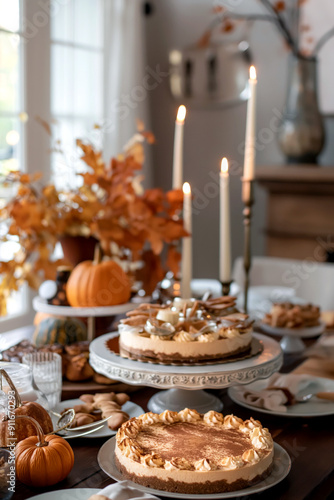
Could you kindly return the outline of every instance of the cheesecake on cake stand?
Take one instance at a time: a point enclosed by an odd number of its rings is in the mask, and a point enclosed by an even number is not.
[[[139,311],[132,311],[121,325],[120,331],[98,337],[90,344],[90,363],[95,371],[113,379],[140,386],[148,386],[163,390],[154,395],[148,403],[148,408],[155,413],[160,413],[166,410],[180,411],[186,407],[193,408],[202,413],[212,410],[222,411],[222,401],[203,389],[220,389],[239,384],[247,384],[262,378],[267,378],[280,369],[283,359],[281,348],[275,340],[250,330],[248,318],[237,317],[238,324],[227,325],[225,318],[232,315],[239,314],[230,307],[215,309],[220,302],[196,305],[193,300],[191,304],[182,305],[177,318],[175,312],[176,307],[164,306],[141,305]],[[203,324],[204,319],[212,326],[211,330]],[[113,347],[119,339],[119,347]],[[158,333],[165,335],[163,341]]]

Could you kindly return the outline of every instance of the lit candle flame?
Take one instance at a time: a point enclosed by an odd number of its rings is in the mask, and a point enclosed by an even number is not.
[[[249,75],[250,73],[250,79],[252,80],[256,80],[257,78],[256,70],[254,66],[252,65],[250,68]]]
[[[177,122],[179,123],[183,123],[185,119],[186,113],[186,107],[184,105],[180,105],[182,106],[179,106],[177,114]]]
[[[187,182],[186,181],[183,185],[183,193],[186,194],[190,194],[191,192],[191,188],[189,183]]]
[[[226,157],[224,157],[221,162],[221,172],[224,173],[228,173],[228,161]]]

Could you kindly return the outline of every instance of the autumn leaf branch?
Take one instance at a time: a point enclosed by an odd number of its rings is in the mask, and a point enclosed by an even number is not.
[[[229,11],[222,7],[215,9],[216,15],[215,19],[211,23],[209,28],[201,38],[197,45],[203,47],[209,43],[214,29],[217,25],[222,24],[222,31],[227,33],[233,31],[234,25],[229,21],[233,20],[256,21],[263,21],[273,23],[282,35],[287,44],[295,56],[301,58],[311,58],[318,54],[323,47],[334,35],[334,27],[324,34],[315,45],[313,51],[310,55],[306,55],[300,50],[299,43],[299,37],[300,31],[299,18],[301,1],[299,0],[298,5],[291,9],[291,28],[283,14],[287,10],[285,1],[276,1],[272,3],[270,0],[259,0],[263,7],[268,12],[267,14],[255,13],[238,13]]]

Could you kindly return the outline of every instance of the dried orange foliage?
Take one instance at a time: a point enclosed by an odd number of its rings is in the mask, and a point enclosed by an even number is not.
[[[276,1],[273,6],[276,12],[280,12],[284,11],[286,7],[285,2],[286,1],[281,1]]]
[[[78,174],[83,180],[83,185],[75,190],[58,192],[52,184],[38,189],[35,184],[37,177],[12,171],[4,181],[8,184],[14,184],[18,186],[16,194],[0,211],[0,222],[7,225],[7,234],[0,236],[0,242],[10,241],[13,235],[17,236],[20,248],[14,258],[5,262],[0,262],[0,314],[6,314],[6,300],[12,290],[17,290],[22,283],[26,282],[33,288],[37,288],[44,279],[54,278],[59,261],[51,261],[55,245],[62,235],[77,235],[94,236],[99,240],[105,254],[119,259],[142,263],[141,280],[146,291],[150,293],[168,270],[178,271],[179,256],[174,244],[186,234],[182,220],[179,216],[183,198],[182,191],[176,190],[165,193],[159,188],[143,190],[141,185],[144,156],[142,140],[153,143],[155,137],[149,132],[144,131],[141,122],[139,126],[140,131],[135,137],[124,154],[112,159],[107,166],[103,160],[101,151],[96,150],[92,144],[77,140],[77,145],[82,152],[81,158],[87,166],[87,172]],[[160,254],[167,247],[166,258],[164,263]]]
[[[228,33],[233,31],[235,27],[233,23],[228,19],[224,19],[221,26],[221,31],[225,33]]]
[[[196,44],[198,48],[206,48],[210,45],[212,33],[210,29],[203,34],[197,42],[197,44]]]

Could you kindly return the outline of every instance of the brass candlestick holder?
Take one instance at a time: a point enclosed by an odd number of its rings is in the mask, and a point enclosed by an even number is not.
[[[244,215],[244,268],[245,272],[244,291],[244,309],[246,314],[248,311],[248,300],[249,278],[249,274],[251,266],[251,226],[252,206],[254,202],[253,193],[253,180],[248,180],[244,178],[242,180],[242,200],[244,204],[243,217]]]
[[[230,288],[232,281],[229,281],[225,282],[221,281],[222,289],[222,295],[224,296],[228,296],[230,293]]]

